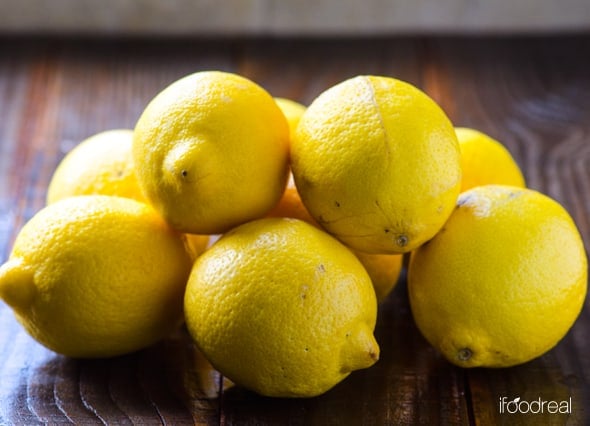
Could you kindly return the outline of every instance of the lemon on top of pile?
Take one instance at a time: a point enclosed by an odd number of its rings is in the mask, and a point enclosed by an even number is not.
[[[522,172],[509,150],[500,142],[478,130],[458,126],[455,130],[458,138],[461,154],[461,165],[462,171],[461,192],[475,187],[489,184],[508,185],[525,188],[525,181]]]
[[[429,342],[451,362],[462,367],[505,367],[523,363],[541,355],[556,345],[572,326],[581,311],[587,291],[587,258],[581,237],[572,219],[564,208],[554,200],[536,191],[512,186],[485,185],[463,192],[458,200],[456,208],[442,230],[431,240],[412,253],[408,274],[408,285],[411,307],[417,326]]]
[[[435,235],[450,215],[459,192],[461,180],[460,157],[458,142],[453,126],[441,108],[423,92],[406,82],[382,76],[358,76],[335,85],[318,96],[302,115],[291,143],[291,166],[297,188],[304,204],[314,219],[330,233],[355,250],[373,253],[402,253],[411,251]]]
[[[250,80],[232,73],[216,71],[201,71],[177,80],[151,100],[141,115],[134,129],[133,156],[141,187],[149,201],[172,226],[179,231],[200,234],[222,233],[240,224],[263,216],[279,201],[287,180],[289,131],[285,117],[270,94]]]
[[[107,357],[123,354],[143,348],[167,336],[182,323],[184,290],[191,266],[191,261],[180,235],[169,227],[154,210],[145,204],[127,198],[99,195],[90,195],[68,198],[51,204],[37,213],[19,232],[8,260],[0,269],[0,297],[13,309],[17,319],[32,337],[55,352],[74,357]]]
[[[244,224],[225,234],[194,263],[185,295],[185,310],[187,326],[196,343],[215,368],[236,383],[267,396],[306,397],[322,394],[354,371],[374,365],[379,356],[379,347],[373,335],[376,320],[377,302],[370,279],[359,260],[339,241],[306,222],[288,218],[266,218]]]

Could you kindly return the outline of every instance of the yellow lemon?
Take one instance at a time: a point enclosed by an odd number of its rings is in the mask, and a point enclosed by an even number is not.
[[[281,198],[278,203],[267,215],[270,217],[287,217],[302,220],[315,226],[321,228],[309,213],[302,201],[294,182],[292,174],[289,174],[289,178],[285,189]]]
[[[193,262],[199,256],[207,249],[210,241],[210,235],[188,234],[183,234],[185,246]]]
[[[584,246],[577,228],[566,210],[555,201],[536,191],[515,187],[490,185],[478,187],[461,194],[455,210],[439,234],[412,254],[408,275],[409,294],[412,311],[417,325],[427,340],[451,362],[462,367],[506,367],[526,362],[541,355],[556,345],[574,323],[583,305],[587,289],[587,261]]]
[[[301,117],[307,108],[303,105],[290,99],[285,98],[275,97],[275,101],[283,113],[287,121],[289,128],[290,135],[293,135]]]
[[[455,129],[460,144],[461,156],[462,175],[461,192],[465,191],[474,187],[489,184],[495,184],[508,185],[520,187],[525,187],[525,181],[521,171],[518,165],[506,147],[499,142],[479,131],[468,128],[459,127]]]
[[[187,326],[196,343],[215,368],[237,384],[268,396],[308,397],[323,393],[348,376],[351,371],[369,367],[377,361],[380,351],[373,335],[376,319],[376,298],[367,273],[352,253],[338,241],[324,232],[300,220],[283,218],[268,218],[247,223],[225,234],[194,263],[185,295],[185,313]]]
[[[352,250],[353,252],[361,262],[367,271],[371,279],[377,296],[377,301],[382,302],[388,296],[398,282],[402,268],[403,255],[391,254],[370,254]],[[291,173],[287,186],[281,199],[268,215],[270,217],[283,217],[294,218],[302,220],[315,226],[321,228],[317,222],[313,219],[303,204],[295,185]]]
[[[116,129],[102,132],[92,136],[83,141],[65,156],[56,169],[49,184],[47,195],[47,205],[70,196],[98,194],[113,195],[135,199],[139,201],[145,200],[137,180],[137,176],[134,169],[131,150],[134,131],[126,129]]]
[[[438,105],[425,94],[412,85],[392,78],[376,76],[358,76],[331,87],[316,98],[302,116],[291,144],[292,169],[296,185],[304,203],[313,217],[330,233],[354,249],[372,253],[401,253],[410,251],[434,236],[450,215],[459,192],[461,176],[459,147],[453,126]]]
[[[151,203],[173,227],[183,232],[199,234],[219,234],[241,223],[264,216],[280,199],[287,179],[289,130],[286,119],[270,94],[253,82],[235,74],[216,71],[203,71],[185,77],[173,83],[156,96],[148,105],[137,122],[134,133],[133,155],[142,189]]]
[[[379,303],[383,302],[395,287],[399,279],[403,265],[403,255],[399,254],[371,254],[358,251],[352,251],[361,262],[370,276]]]
[[[108,196],[95,195],[68,198],[50,205],[39,212],[24,226],[18,235],[9,259],[0,269],[0,296],[14,311],[16,317],[32,337],[55,352],[74,357],[102,357],[119,355],[143,348],[166,336],[181,324],[183,319],[183,295],[191,264],[180,235],[174,231],[147,205],[130,199]]]

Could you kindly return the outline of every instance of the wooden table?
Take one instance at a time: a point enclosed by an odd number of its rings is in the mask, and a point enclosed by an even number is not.
[[[357,74],[391,75],[416,84],[437,100],[456,124],[478,128],[505,142],[522,167],[529,185],[561,201],[575,219],[588,247],[590,236],[590,36],[560,38],[500,39],[433,38],[308,40],[261,39],[92,41],[0,39],[0,263],[6,259],[15,235],[26,220],[43,206],[48,180],[62,156],[78,142],[92,134],[109,128],[132,127],[146,104],[163,86],[184,75],[201,69],[219,69],[237,72],[253,79],[275,95],[308,103],[330,85]],[[0,424],[238,424],[349,425],[446,424],[590,424],[590,311],[587,304],[574,327],[556,348],[540,358],[516,368],[463,370],[449,364],[430,348],[413,324],[403,276],[391,297],[380,307],[376,335],[381,347],[381,360],[372,368],[357,372],[323,396],[310,399],[268,399],[231,385],[208,365],[182,330],[153,347],[116,359],[78,360],[56,355],[34,342],[15,321],[10,310],[0,302]],[[534,415],[499,413],[499,398],[513,399],[519,396],[524,400],[572,400],[572,414]]]

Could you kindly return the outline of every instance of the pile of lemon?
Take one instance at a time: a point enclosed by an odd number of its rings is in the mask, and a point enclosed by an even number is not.
[[[93,136],[72,150],[57,168],[48,189],[47,204],[18,234],[10,257],[0,269],[0,295],[32,337],[56,352],[74,357],[110,357],[141,349],[158,341],[185,323],[190,335],[211,364],[234,382],[264,395],[301,397],[322,394],[355,370],[370,367],[379,359],[380,348],[373,334],[379,304],[398,281],[404,252],[408,254],[408,293],[415,322],[427,340],[451,362],[461,366],[510,366],[531,360],[553,347],[569,330],[583,307],[587,284],[587,261],[584,246],[572,218],[555,200],[527,188],[518,166],[502,144],[475,130],[454,127],[439,106],[423,92],[403,81],[383,76],[360,76],[343,81],[320,94],[307,108],[292,101],[275,98],[252,81],[231,73],[211,71],[194,73],[169,85],[148,104],[133,130],[112,130]]]

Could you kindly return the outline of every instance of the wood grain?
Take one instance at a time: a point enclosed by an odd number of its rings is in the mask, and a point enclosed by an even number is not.
[[[101,130],[133,127],[144,106],[158,91],[176,79],[196,70],[219,69],[237,72],[255,80],[273,94],[308,103],[323,90],[344,79],[359,74],[391,75],[416,84],[432,96],[457,125],[479,128],[505,143],[521,166],[530,187],[546,193],[563,203],[573,216],[588,247],[590,235],[590,37],[557,38],[390,38],[297,40],[292,39],[152,40],[53,40],[0,39],[0,263],[6,259],[15,236],[22,225],[44,205],[47,182],[60,159],[81,140]],[[152,347],[119,358],[81,361],[57,355],[35,343],[19,326],[8,307],[0,303],[0,424],[15,425],[60,424],[236,424],[345,425],[452,424],[475,425],[502,424],[589,424],[590,395],[590,313],[588,300],[578,321],[559,345],[541,358],[521,366],[499,370],[464,370],[451,366],[426,343],[412,322],[403,275],[396,289],[380,308],[376,333],[382,352],[380,361],[370,369],[356,372],[323,396],[309,399],[267,399],[233,385],[215,371],[197,350],[184,329]],[[498,413],[498,399],[503,396],[514,398],[574,399],[572,415],[512,416]]]

